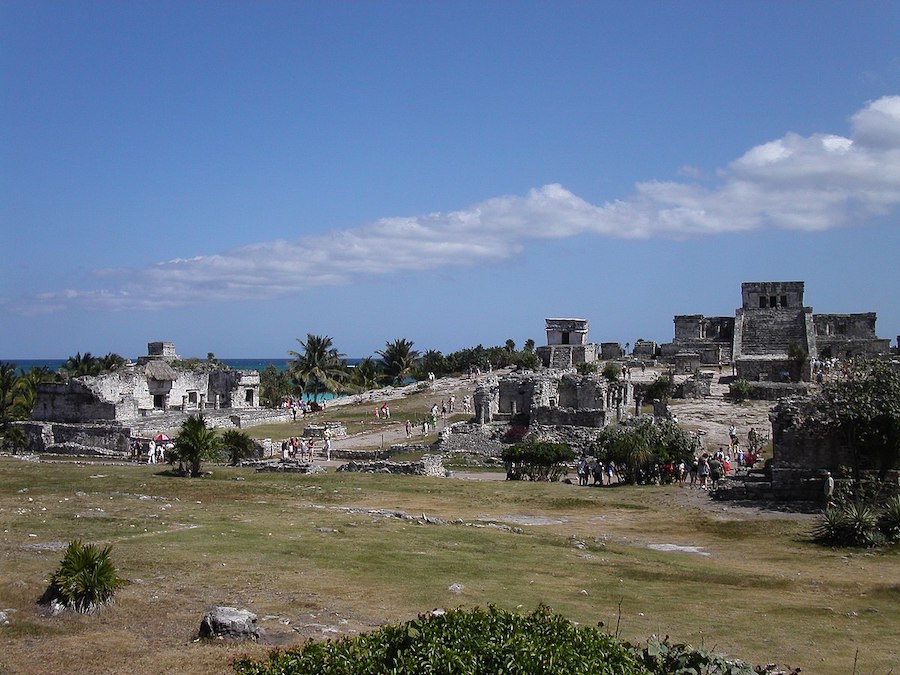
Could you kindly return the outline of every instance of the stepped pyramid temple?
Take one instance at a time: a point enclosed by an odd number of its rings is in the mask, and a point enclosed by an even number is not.
[[[889,340],[877,338],[875,331],[876,316],[875,312],[852,314],[813,314],[812,308],[804,306],[804,281],[787,282],[746,282],[741,285],[742,304],[733,317],[706,317],[702,314],[674,316],[675,334],[673,342],[661,346],[662,357],[674,359],[678,372],[686,372],[701,364],[733,363],[738,377],[751,381],[784,381],[790,379],[809,380],[813,360],[889,354]],[[809,358],[801,364],[796,355],[805,353]]]

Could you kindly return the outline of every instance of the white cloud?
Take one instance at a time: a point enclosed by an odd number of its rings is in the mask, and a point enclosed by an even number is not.
[[[531,190],[525,196],[499,196],[461,211],[381,219],[361,227],[287,241],[264,242],[228,251],[186,259],[179,258],[136,270],[104,270],[97,273],[112,288],[87,291],[66,290],[30,299],[29,312],[52,311],[66,306],[159,309],[199,302],[270,297],[317,287],[349,284],[376,276],[453,266],[486,264],[512,257],[534,240],[590,235],[624,238],[680,238],[775,227],[815,232],[859,223],[888,212],[900,204],[900,96],[888,96],[870,103],[852,116],[852,137],[821,133],[805,137],[792,133],[750,149],[719,172],[715,187],[690,182],[701,170],[682,166],[683,182],[641,182],[630,197],[595,206],[555,183]]]

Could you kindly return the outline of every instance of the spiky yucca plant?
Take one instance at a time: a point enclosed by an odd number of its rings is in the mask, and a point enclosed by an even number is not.
[[[891,542],[900,542],[900,495],[896,495],[888,499],[884,505],[879,518],[879,526],[881,531],[887,540]]]
[[[50,585],[44,598],[49,601],[55,600],[76,611],[83,613],[93,613],[103,605],[111,601],[115,591],[125,583],[124,579],[118,576],[117,570],[110,560],[111,546],[100,548],[92,544],[85,544],[78,540],[73,540],[67,547],[59,568],[51,577]]]

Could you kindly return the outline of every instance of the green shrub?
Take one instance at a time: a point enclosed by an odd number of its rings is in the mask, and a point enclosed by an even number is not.
[[[575,459],[575,452],[566,444],[532,441],[527,441],[505,448],[502,452],[501,459],[511,467],[510,477],[515,479],[524,478],[534,481],[556,481],[567,471],[566,463]]]
[[[615,363],[609,362],[602,368],[601,375],[611,383],[618,381],[621,374],[621,369],[619,365]]]
[[[424,615],[413,621],[384,627],[372,633],[321,642],[308,641],[302,646],[284,651],[275,648],[265,662],[242,656],[231,664],[239,675],[363,675],[387,673],[394,675],[495,675],[499,673],[518,673],[539,675],[668,675],[672,674],[743,675],[783,672],[772,665],[756,668],[711,652],[686,645],[651,639],[645,647],[631,645],[603,631],[602,626],[577,626],[543,605],[530,614],[522,615],[501,610],[496,607],[452,610],[445,613]]]
[[[116,590],[126,582],[118,576],[117,571],[110,559],[111,545],[101,549],[92,544],[83,544],[79,539],[70,543],[65,552],[59,568],[51,577],[49,586],[42,600],[48,603],[55,600],[76,611],[83,613],[92,613],[111,601]]]
[[[746,379],[738,379],[730,385],[729,390],[730,396],[737,401],[743,401],[749,399],[752,394],[752,386]]]
[[[507,673],[578,674],[643,674],[649,672],[640,663],[637,655],[624,644],[597,628],[575,626],[565,618],[542,606],[526,616],[491,607],[487,609],[453,610],[437,615],[421,616],[415,620],[382,628],[372,633],[325,642],[308,642],[299,648],[271,653],[267,662],[258,662],[246,657],[233,663],[236,672],[242,675],[295,675],[324,673],[347,675],[385,673],[399,675],[433,673],[464,675]]]

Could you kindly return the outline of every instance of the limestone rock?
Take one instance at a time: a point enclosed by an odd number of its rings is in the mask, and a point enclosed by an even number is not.
[[[236,639],[246,639],[257,640],[260,636],[260,631],[256,624],[257,616],[250,611],[231,607],[217,606],[208,612],[201,622],[199,634],[201,638]]]

